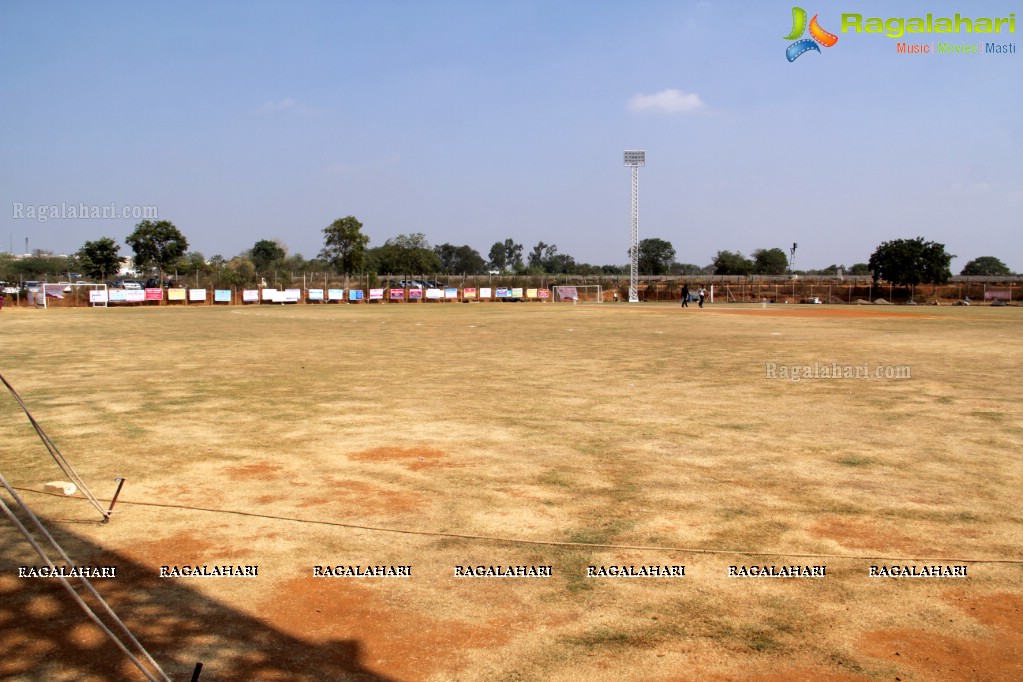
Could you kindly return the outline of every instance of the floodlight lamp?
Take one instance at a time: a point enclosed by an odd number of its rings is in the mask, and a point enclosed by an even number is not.
[[[628,167],[640,167],[645,165],[645,150],[626,150],[624,153],[624,165]]]

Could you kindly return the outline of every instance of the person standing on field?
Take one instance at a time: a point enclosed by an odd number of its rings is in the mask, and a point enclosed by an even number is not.
[[[704,302],[706,295],[706,290],[702,285],[698,291],[699,301],[699,307],[702,308],[704,307]]]
[[[687,283],[683,285],[681,296],[681,307],[688,307],[688,304],[690,295],[690,291]]]

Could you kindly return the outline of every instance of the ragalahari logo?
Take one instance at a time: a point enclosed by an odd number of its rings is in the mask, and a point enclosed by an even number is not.
[[[783,39],[790,40],[795,40],[786,50],[786,58],[791,63],[807,51],[814,50],[821,53],[818,43],[828,48],[834,46],[838,40],[837,36],[824,30],[818,23],[818,15],[814,15],[809,24],[809,33],[813,39],[801,38],[807,28],[807,12],[799,7],[792,7],[793,22],[792,31]]]

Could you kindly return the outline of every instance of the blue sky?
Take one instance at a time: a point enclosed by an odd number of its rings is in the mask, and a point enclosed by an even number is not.
[[[585,263],[626,263],[629,240],[629,171],[622,166],[623,149],[646,149],[648,165],[640,171],[640,235],[672,241],[679,261],[708,264],[717,251],[798,246],[798,268],[865,262],[879,242],[916,235],[947,244],[955,273],[974,256],[995,255],[1016,271],[1023,270],[1023,34],[947,36],[947,41],[1018,43],[1015,55],[900,55],[890,37],[839,32],[842,13],[887,17],[955,14],[1023,19],[1023,5],[997,2],[822,2],[804,7],[840,39],[836,46],[786,62],[791,2],[365,1],[361,2],[45,3],[4,0],[0,13],[0,247],[74,252],[86,241],[109,235],[122,243],[138,219],[35,220],[24,216],[26,206],[75,205],[153,206],[185,233],[193,250],[231,257],[267,237],[311,258],[322,246],[322,227],[347,214],[361,219],[373,246],[401,233],[424,232],[431,243],[469,244],[486,256],[492,243],[510,237],[530,248],[541,240]],[[908,40],[931,43],[943,36],[921,35]]]

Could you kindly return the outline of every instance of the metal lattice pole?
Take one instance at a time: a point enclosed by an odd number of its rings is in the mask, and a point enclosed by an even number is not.
[[[631,254],[630,273],[629,302],[638,302],[638,276],[639,224],[639,200],[638,196],[639,190],[639,167],[632,167],[631,172]]]
[[[645,165],[645,151],[637,150],[625,150],[624,155],[624,165],[631,168],[631,233],[629,303],[638,302],[638,287],[639,233],[638,229],[639,221],[639,167]]]

